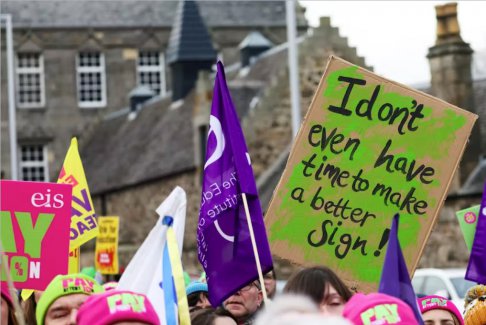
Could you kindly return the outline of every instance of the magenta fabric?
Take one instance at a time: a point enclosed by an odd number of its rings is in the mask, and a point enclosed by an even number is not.
[[[77,314],[77,325],[109,325],[117,322],[128,321],[134,321],[143,322],[152,325],[161,325],[158,316],[149,300],[145,295],[128,291],[115,289],[104,293],[91,295],[80,308]]]
[[[435,295],[430,295],[418,299],[419,307],[422,314],[428,311],[436,309],[440,309],[445,310],[451,313],[456,317],[460,324],[460,325],[464,325],[464,321],[462,315],[453,302],[443,297]]]
[[[392,296],[380,293],[373,293],[366,295],[358,293],[356,294],[347,302],[343,311],[343,316],[349,320],[355,325],[376,324],[393,324],[410,325],[419,324],[416,319],[413,311],[410,306],[401,300]]]

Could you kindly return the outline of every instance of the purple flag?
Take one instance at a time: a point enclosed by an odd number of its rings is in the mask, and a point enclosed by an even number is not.
[[[270,271],[273,267],[272,259],[263,221],[262,213],[252,169],[244,138],[226,82],[223,64],[218,61],[216,78],[214,88],[206,152],[206,160],[204,166],[201,205],[197,235],[198,247],[198,257],[206,273],[210,301],[213,306],[218,306],[226,299],[248,283],[258,278],[258,274],[242,199],[242,193],[246,194],[250,214],[263,273]]]
[[[467,271],[465,277],[467,279],[479,283],[486,283],[486,184],[485,184],[478,218],[477,225],[470,256]]]
[[[397,213],[393,219],[392,226],[389,235],[388,245],[382,271],[379,288],[379,292],[382,293],[399,298],[411,307],[419,324],[424,324],[418,307],[417,300],[410,278],[400,245],[398,237],[398,228],[399,216]]]

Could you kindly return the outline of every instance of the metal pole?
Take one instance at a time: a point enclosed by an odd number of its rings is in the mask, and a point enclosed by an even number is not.
[[[298,70],[298,51],[296,41],[296,27],[295,6],[296,2],[293,0],[286,0],[286,7],[287,30],[288,52],[289,79],[291,98],[292,133],[294,139],[297,134],[301,124],[300,101],[299,81]]]
[[[18,180],[17,147],[16,117],[15,102],[14,75],[14,63],[12,23],[11,15],[4,14],[0,17],[5,21],[6,29],[7,56],[8,82],[8,102],[9,124],[9,138],[10,150],[11,174],[10,176],[12,180]]]

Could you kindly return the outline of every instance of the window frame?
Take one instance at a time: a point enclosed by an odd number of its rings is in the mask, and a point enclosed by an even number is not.
[[[44,57],[42,53],[36,52],[18,51],[20,52],[16,52],[15,59],[15,92],[17,107],[21,109],[41,108],[45,107],[45,78],[44,61]],[[19,100],[21,99],[20,92],[20,74],[39,74],[40,101],[35,103],[23,103]],[[19,59],[19,55],[25,55],[27,54],[34,55],[38,55],[38,61],[39,67],[19,67],[20,60]]]
[[[18,156],[20,157],[19,162],[20,180],[27,181],[33,181],[31,180],[24,179],[23,170],[24,167],[44,167],[44,179],[40,182],[49,182],[49,176],[48,151],[47,145],[42,143],[23,143],[19,145],[19,151]],[[28,146],[32,147],[35,146],[42,146],[43,152],[43,161],[26,161],[22,160],[22,148]]]
[[[105,59],[104,53],[100,51],[79,51],[76,56],[75,64],[76,72],[76,93],[78,105],[79,108],[102,108],[107,106],[106,76],[106,72]],[[100,73],[101,93],[102,101],[81,101],[81,85],[80,83],[81,79],[80,77],[81,73]],[[96,66],[80,67],[80,55],[86,53],[99,54],[100,66]]]
[[[165,74],[165,57],[164,53],[156,50],[142,50],[144,49],[138,51],[136,63],[136,78],[137,85],[142,85],[140,73],[145,72],[149,73],[152,72],[159,72],[160,88],[160,93],[153,92],[157,95],[164,97],[167,93],[167,84]],[[155,66],[140,65],[140,59],[141,53],[159,53],[159,65]],[[148,86],[153,90],[150,85],[146,85]]]

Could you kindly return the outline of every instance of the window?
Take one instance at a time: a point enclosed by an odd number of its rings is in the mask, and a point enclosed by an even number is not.
[[[98,52],[82,52],[78,54],[77,61],[77,81],[78,103],[79,107],[87,108],[92,107],[101,107],[106,106],[106,95],[105,72],[105,63],[103,54]]]
[[[22,145],[20,149],[21,150],[20,155],[20,167],[21,179],[25,181],[48,181],[48,175],[47,152],[47,147],[44,145],[35,144],[35,145],[30,144],[28,145]]]
[[[44,67],[42,54],[36,53],[18,53],[17,56],[16,66],[17,84],[17,96],[18,106],[21,108],[26,108],[43,107],[45,103],[44,92]]]
[[[152,51],[140,51],[138,59],[137,67],[138,85],[144,85],[148,86],[158,95],[165,95],[166,90],[165,75],[165,63],[164,57],[160,52]]]

